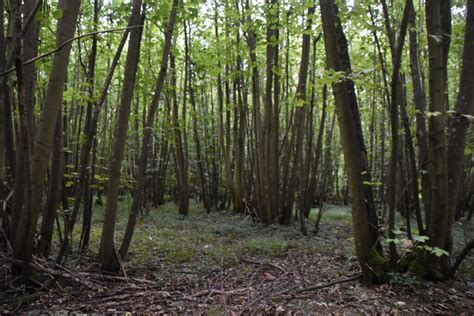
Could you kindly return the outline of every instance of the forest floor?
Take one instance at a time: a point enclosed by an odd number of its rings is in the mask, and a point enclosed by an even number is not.
[[[37,313],[66,311],[73,312],[133,312],[204,313],[211,315],[249,313],[355,313],[468,313],[474,311],[474,255],[468,256],[455,279],[444,283],[420,282],[412,275],[394,275],[393,283],[376,286],[363,286],[358,278],[360,272],[355,256],[348,208],[331,206],[324,215],[318,236],[303,236],[296,225],[288,227],[259,225],[244,217],[227,212],[213,212],[207,215],[198,204],[192,205],[189,217],[182,219],[173,204],[166,204],[158,210],[152,210],[151,214],[139,220],[128,260],[124,263],[122,277],[99,275],[99,263],[94,257],[98,250],[101,227],[101,213],[95,214],[91,238],[91,255],[86,257],[77,255],[69,256],[66,268],[51,269],[51,260],[35,259],[34,267],[42,272],[42,277],[34,288],[15,287],[5,284],[7,265],[0,266],[0,273],[5,291],[0,296],[0,311],[6,314],[29,312]],[[455,231],[461,248],[464,239],[473,235],[473,222],[456,225]],[[126,224],[127,202],[123,202],[117,225],[117,240],[120,240]],[[314,223],[315,214],[310,219]]]

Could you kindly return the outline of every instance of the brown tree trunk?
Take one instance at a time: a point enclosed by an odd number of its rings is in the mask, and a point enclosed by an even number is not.
[[[419,48],[417,36],[416,21],[416,12],[412,6],[409,22],[410,26],[409,31],[410,59],[410,64],[413,87],[413,99],[416,109],[418,110],[416,114],[416,135],[418,147],[418,157],[417,157],[419,173],[421,174],[421,180],[422,198],[425,217],[426,230],[428,230],[430,219],[429,215],[431,207],[431,182],[429,169],[428,142],[427,131],[425,117],[426,104],[425,95],[425,91],[422,79],[419,57]]]
[[[316,7],[312,6],[308,10],[307,15],[307,19],[305,31],[302,40],[302,50],[297,89],[296,90],[295,102],[297,107],[294,115],[293,130],[289,146],[289,150],[286,153],[287,157],[293,157],[293,168],[289,177],[288,186],[282,190],[283,194],[280,223],[287,225],[290,223],[298,180],[301,170],[302,151],[303,147],[305,124],[307,108],[306,90],[311,46],[311,36],[312,16]]]
[[[391,128],[392,144],[389,174],[390,183],[388,195],[389,212],[388,225],[388,237],[391,239],[395,238],[394,229],[395,231],[395,214],[398,200],[397,195],[397,158],[398,160],[400,146],[399,141],[399,107],[402,102],[402,91],[400,73],[402,53],[406,35],[408,23],[408,19],[412,5],[411,0],[407,0],[405,6],[398,39],[396,46],[393,51],[392,57],[393,59],[393,64],[391,88],[391,95],[390,114]],[[389,246],[391,263],[395,265],[398,259],[398,255],[396,249],[396,245],[390,242]]]
[[[26,222],[22,222],[21,215],[18,227],[25,225],[25,227],[17,231],[15,245],[18,250],[13,257],[22,260],[26,263],[30,261],[36,228],[37,221],[42,207],[43,193],[51,148],[54,136],[54,129],[59,110],[61,106],[63,91],[63,85],[65,83],[71,43],[55,54],[53,58],[53,64],[49,80],[43,108],[37,130],[34,149],[34,153],[31,164],[31,179],[28,179],[27,185],[31,184],[32,188],[31,197],[32,201],[30,214],[26,213]],[[63,13],[61,18],[58,22],[56,34],[56,45],[59,46],[65,41],[71,38],[74,34],[80,7],[80,1],[76,0],[72,1],[59,1],[59,7]],[[24,156],[24,160],[28,160],[28,156]],[[24,164],[30,163],[29,161]]]
[[[47,198],[43,211],[43,216],[40,233],[40,239],[38,243],[38,252],[45,257],[49,257],[54,227],[54,223],[61,194],[61,189],[62,185],[64,160],[62,133],[63,135],[62,122],[63,119],[60,111],[60,115],[57,116],[54,144],[51,165],[51,172],[49,182],[49,187],[48,189],[50,193]]]
[[[109,89],[114,73],[119,62],[122,51],[124,47],[130,31],[127,28],[124,33],[118,46],[112,62],[109,68],[108,72],[99,100],[95,106],[91,115],[91,120],[85,135],[85,140],[81,148],[79,175],[78,180],[75,186],[74,198],[74,205],[71,214],[70,221],[67,226],[69,231],[65,232],[65,238],[62,240],[60,249],[56,261],[60,264],[69,245],[68,232],[74,228],[75,223],[78,216],[86,187],[86,181],[89,164],[90,155],[97,132],[97,127],[99,122],[100,112],[103,106],[105,106]],[[131,16],[128,25],[130,26],[132,22],[132,18]],[[67,130],[66,125],[63,130]],[[63,190],[63,195],[65,195],[65,190]]]
[[[101,252],[102,270],[107,271],[118,271],[118,262],[114,240],[115,223],[117,210],[121,169],[128,129],[128,121],[138,65],[142,30],[137,28],[130,31],[130,37],[126,59],[120,103],[119,107],[112,154],[109,167],[109,180],[107,188],[107,200],[105,208],[101,242]],[[134,0],[132,11],[132,25],[139,25],[140,21],[140,9],[142,4],[142,0]]]
[[[133,200],[126,228],[119,252],[119,254],[123,260],[126,257],[132,238],[135,227],[137,217],[143,201],[144,189],[148,160],[148,152],[150,151],[150,147],[154,122],[160,99],[168,66],[168,60],[171,48],[172,38],[177,12],[179,0],[173,0],[173,5],[171,11],[170,16],[165,34],[165,40],[159,74],[151,104],[147,114],[147,119],[144,128],[144,134],[142,142],[142,149],[138,167],[138,171],[133,196]]]
[[[279,151],[279,77],[277,69],[278,65],[278,44],[279,32],[278,28],[279,18],[279,5],[277,0],[267,0],[266,3],[268,11],[267,16],[267,28],[266,37],[267,41],[266,50],[266,56],[267,60],[266,67],[265,98],[263,122],[263,159],[262,164],[266,165],[266,172],[263,172],[264,181],[262,181],[263,193],[262,199],[263,205],[266,214],[270,214],[270,222],[277,220],[280,207],[280,190],[279,160],[280,162]]]
[[[338,116],[343,152],[348,179],[349,191],[351,196],[352,216],[357,257],[365,279],[371,282],[376,277],[373,270],[370,266],[370,260],[373,254],[375,243],[370,234],[367,204],[365,200],[364,179],[362,174],[366,171],[361,154],[359,143],[360,142],[358,133],[350,103],[349,91],[346,80],[343,80],[332,84]],[[337,36],[343,36],[337,32],[342,32],[342,28],[337,28],[337,9],[333,0],[321,0],[320,4],[326,52],[326,60],[328,68],[338,71],[343,71],[343,66],[340,56],[338,44],[336,40]]]
[[[174,146],[176,154],[177,162],[176,166],[178,177],[178,189],[179,213],[183,215],[187,215],[189,211],[189,200],[188,177],[188,161],[186,153],[187,151],[184,147],[183,136],[186,135],[185,128],[186,130],[186,122],[179,122],[179,103],[176,90],[177,90],[176,69],[175,59],[172,52],[170,56],[171,78],[171,84],[173,91],[173,101],[172,118],[175,142]],[[183,105],[182,111],[186,111],[186,109]]]
[[[445,133],[446,123],[447,123],[445,97],[445,86],[444,82],[445,74],[443,64],[444,60],[441,21],[441,1],[435,0],[428,0],[426,3],[426,18],[428,42],[429,66],[430,98],[430,104],[429,109],[431,113],[429,120],[429,153],[432,166],[431,170],[432,188],[432,193],[429,236],[432,246],[443,248],[445,247],[448,219],[448,198],[447,151],[447,137]]]
[[[460,190],[461,180],[463,176],[464,158],[464,151],[466,143],[466,137],[470,123],[468,115],[474,115],[474,0],[468,0],[467,7],[466,25],[460,82],[460,86],[455,106],[454,113],[450,123],[450,130],[448,148],[448,201],[449,221],[447,229],[447,239],[446,250],[451,251],[453,246],[452,233],[452,225],[455,219],[457,200]]]

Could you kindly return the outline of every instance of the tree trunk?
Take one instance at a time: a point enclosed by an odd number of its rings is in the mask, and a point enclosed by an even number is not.
[[[38,243],[38,252],[45,257],[49,257],[54,227],[54,221],[56,217],[58,205],[60,200],[63,174],[64,159],[62,133],[63,135],[62,124],[63,117],[61,114],[57,117],[53,152],[51,164],[51,171],[49,183],[49,191],[50,193],[47,198],[43,211],[43,216],[40,233],[40,239]]]
[[[187,151],[184,147],[183,136],[186,135],[185,128],[186,130],[186,122],[179,122],[179,103],[176,92],[177,88],[175,57],[172,52],[170,56],[171,78],[171,84],[173,91],[173,101],[172,118],[175,142],[174,146],[177,160],[178,188],[179,213],[183,215],[187,215],[189,211],[189,200],[188,177],[188,162],[186,153]],[[183,105],[182,111],[186,111],[186,109]]]
[[[150,149],[153,127],[167,71],[168,65],[168,60],[171,48],[172,38],[177,12],[179,0],[173,0],[173,5],[171,11],[169,20],[165,34],[165,40],[159,74],[151,104],[147,114],[147,119],[144,128],[144,134],[142,142],[142,149],[140,157],[137,176],[133,196],[133,201],[128,220],[126,229],[119,252],[122,259],[126,257],[132,238],[135,227],[137,217],[143,201],[144,189],[148,160],[148,153]]]
[[[370,266],[370,260],[373,255],[375,244],[371,237],[369,228],[368,211],[365,199],[364,181],[362,173],[366,171],[363,162],[359,145],[359,138],[358,133],[351,108],[349,94],[346,79],[332,84],[337,109],[344,159],[347,172],[349,189],[351,197],[352,215],[355,241],[357,257],[365,279],[372,282],[376,277],[373,270]],[[324,37],[326,52],[326,61],[328,68],[338,71],[343,71],[343,66],[339,56],[340,54],[336,37],[343,35],[337,32],[343,32],[341,28],[336,29],[337,19],[337,8],[333,0],[321,0],[320,3]]]
[[[418,147],[418,155],[417,159],[419,172],[421,176],[422,199],[425,217],[426,230],[428,230],[430,219],[429,215],[431,207],[431,182],[429,168],[428,145],[428,141],[425,117],[426,103],[424,86],[422,80],[421,70],[419,58],[419,48],[417,36],[416,21],[416,12],[412,6],[409,22],[410,65],[413,88],[413,101],[417,110],[416,117],[416,135]]]
[[[389,174],[390,183],[388,195],[389,212],[388,225],[388,236],[391,240],[395,238],[394,229],[395,231],[395,214],[398,200],[397,195],[397,160],[400,154],[399,151],[400,147],[399,140],[399,107],[402,102],[402,91],[400,73],[402,53],[406,35],[408,23],[408,19],[412,5],[411,0],[407,0],[405,6],[398,39],[397,44],[392,54],[393,62],[391,89],[391,95],[390,114],[391,128],[392,144]],[[398,259],[398,255],[396,251],[396,245],[390,242],[389,246],[391,263],[395,266]]]
[[[453,116],[450,123],[450,130],[448,148],[448,201],[449,221],[447,229],[447,239],[446,250],[451,251],[453,246],[452,233],[452,225],[454,221],[456,212],[457,199],[459,195],[461,180],[463,176],[464,158],[464,151],[466,143],[466,138],[470,123],[468,115],[474,115],[474,0],[468,0],[467,6],[466,29],[465,33],[461,72],[460,85]]]
[[[445,92],[446,94],[444,80],[445,76],[443,64],[444,59],[443,54],[443,47],[441,23],[441,3],[437,0],[428,0],[426,3],[426,18],[428,41],[429,67],[430,97],[430,104],[429,108],[431,115],[429,118],[429,153],[432,166],[431,170],[432,188],[432,193],[429,238],[432,246],[444,248],[446,240],[448,218],[448,198],[447,153],[447,138],[445,131],[447,120],[446,115]]]
[[[120,42],[118,46],[112,62],[109,68],[108,72],[99,100],[93,110],[90,123],[85,135],[85,140],[81,148],[80,167],[78,181],[75,186],[74,198],[74,205],[71,213],[71,217],[67,227],[69,231],[73,229],[80,210],[81,203],[83,200],[84,192],[86,188],[87,174],[89,165],[90,153],[97,134],[97,128],[99,121],[100,110],[105,106],[109,89],[114,73],[119,62],[122,51],[124,47],[130,31],[126,29],[123,34]],[[56,261],[61,263],[66,250],[69,245],[68,232],[65,232],[65,238],[62,240],[60,249]],[[128,26],[132,26],[132,18],[131,16],[128,25]],[[106,113],[103,117],[107,117]],[[105,123],[103,127],[107,127]],[[65,193],[63,189],[63,191],[63,196]],[[65,125],[64,129],[67,130]]]
[[[308,104],[307,106],[306,92],[308,72],[310,58],[311,42],[311,36],[312,16],[316,7],[312,6],[308,10],[305,32],[303,33],[301,58],[298,81],[298,85],[296,91],[295,102],[297,107],[294,115],[293,130],[289,147],[289,151],[285,154],[289,157],[293,157],[293,166],[287,187],[282,189],[283,195],[281,216],[280,223],[287,225],[290,223],[296,191],[300,174],[303,144],[304,140],[305,120]]]
[[[107,200],[105,208],[101,242],[101,252],[102,270],[111,272],[118,271],[118,260],[116,256],[116,249],[114,243],[114,238],[115,224],[117,209],[122,162],[124,154],[125,146],[128,130],[128,121],[138,65],[141,37],[142,33],[141,29],[137,28],[130,31],[130,37],[126,59],[120,104],[118,111],[117,122],[112,154],[109,167],[109,180],[107,188]],[[139,25],[140,21],[140,8],[142,4],[142,0],[134,0],[132,11],[132,25]]]

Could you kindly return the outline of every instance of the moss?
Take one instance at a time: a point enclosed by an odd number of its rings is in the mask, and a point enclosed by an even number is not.
[[[419,280],[425,279],[428,274],[428,267],[423,256],[416,256],[411,262],[409,265],[408,271],[415,275],[415,277]]]
[[[373,249],[370,256],[369,257],[368,262],[371,268],[379,275],[383,275],[387,270],[388,266],[387,266],[389,262],[388,261],[382,254],[374,249]]]
[[[211,305],[207,311],[206,314],[212,316],[216,315],[220,315],[224,314],[224,312],[221,306],[213,305]]]
[[[16,301],[16,303],[18,306],[27,305],[32,303],[36,301],[40,298],[40,294],[39,292],[35,292],[35,293],[28,294],[20,298]]]
[[[283,253],[287,249],[288,245],[287,241],[281,239],[266,237],[260,237],[258,236],[253,238],[249,238],[243,241],[241,245],[243,253],[249,253],[257,255],[273,256],[277,256]]]

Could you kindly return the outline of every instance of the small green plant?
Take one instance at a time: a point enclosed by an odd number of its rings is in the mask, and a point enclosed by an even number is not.
[[[410,272],[406,273],[390,272],[386,274],[389,276],[389,283],[393,285],[397,285],[407,287],[416,287],[420,285],[420,281],[415,274],[414,274]]]
[[[429,237],[422,235],[412,235],[413,240],[405,238],[396,238],[390,239],[388,238],[384,240],[388,243],[393,243],[397,245],[402,245],[404,252],[423,252],[440,257],[445,255],[447,256],[450,254],[446,250],[428,245]],[[398,231],[394,231],[395,235],[399,235],[403,232]]]

